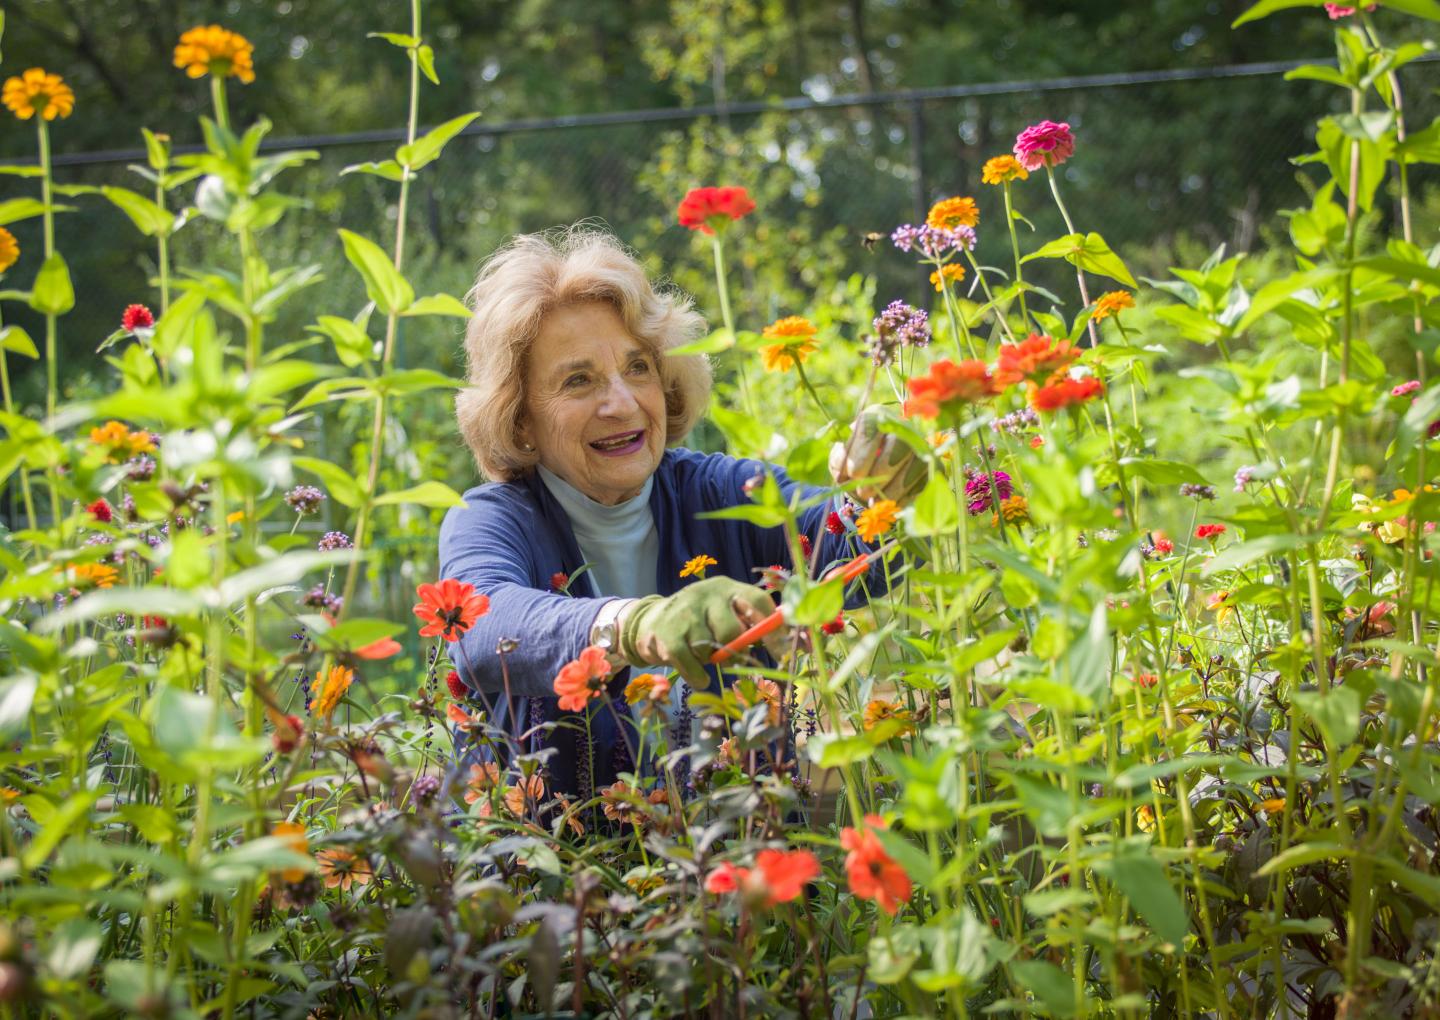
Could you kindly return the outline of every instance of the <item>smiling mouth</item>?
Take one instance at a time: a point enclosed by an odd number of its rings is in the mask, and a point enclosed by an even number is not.
[[[618,434],[589,443],[590,447],[598,452],[609,455],[629,453],[639,449],[643,444],[645,436],[645,430],[641,429]]]

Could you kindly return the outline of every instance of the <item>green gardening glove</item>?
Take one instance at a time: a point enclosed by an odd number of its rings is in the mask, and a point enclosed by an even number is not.
[[[714,577],[690,584],[672,596],[650,596],[636,601],[619,619],[619,649],[626,659],[634,666],[666,665],[678,671],[695,690],[706,689],[710,680],[704,666],[712,653],[775,611],[771,597],[760,588],[725,577]]]

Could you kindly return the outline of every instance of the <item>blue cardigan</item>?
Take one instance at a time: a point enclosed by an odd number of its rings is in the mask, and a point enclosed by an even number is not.
[[[466,505],[449,510],[440,530],[440,576],[467,582],[490,598],[490,610],[450,650],[461,677],[496,707],[497,723],[508,727],[511,715],[501,694],[505,687],[497,645],[504,638],[519,643],[505,657],[517,728],[521,733],[545,722],[581,720],[579,716],[558,711],[552,685],[557,672],[589,644],[590,629],[605,599],[597,596],[588,573],[577,580],[570,597],[551,590],[551,577],[559,571],[572,576],[583,563],[566,513],[534,472],[514,482],[482,484],[464,493]],[[762,471],[773,473],[788,502],[797,485],[780,470],[759,461],[673,448],[666,451],[654,475],[650,504],[660,544],[655,591],[669,596],[687,582],[678,575],[687,560],[705,553],[718,562],[708,573],[756,583],[758,568],[791,563],[782,527],[763,528],[744,521],[698,518],[697,513],[748,503],[743,485]],[[555,727],[544,741],[532,738],[532,751],[548,745],[559,751],[548,762],[554,789],[587,796],[619,771],[633,768],[610,711],[602,707],[591,719],[593,772],[583,775],[584,726]],[[833,536],[823,527],[833,504],[824,500],[799,515],[804,535],[821,544],[818,562],[822,565],[868,550],[854,535]],[[612,683],[612,699],[619,714],[628,715],[619,694],[627,671],[620,671]],[[865,581],[872,592],[885,589],[884,568],[877,563]],[[821,491],[799,485],[803,498]]]

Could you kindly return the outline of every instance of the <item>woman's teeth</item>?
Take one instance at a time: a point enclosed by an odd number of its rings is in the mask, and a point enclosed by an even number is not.
[[[607,451],[620,449],[633,444],[643,435],[643,431],[636,431],[612,438],[593,442],[589,445],[599,450]]]

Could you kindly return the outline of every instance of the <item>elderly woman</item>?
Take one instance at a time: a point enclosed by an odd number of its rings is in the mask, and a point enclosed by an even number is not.
[[[609,234],[579,227],[555,234],[518,236],[487,260],[468,298],[474,313],[466,334],[469,386],[457,397],[457,422],[482,472],[493,481],[465,492],[465,506],[449,511],[440,534],[441,575],[467,582],[489,597],[491,608],[463,637],[453,655],[463,679],[494,709],[495,722],[528,736],[529,751],[554,748],[547,763],[552,790],[585,794],[634,765],[618,727],[628,713],[619,692],[629,666],[674,670],[695,689],[709,685],[709,655],[773,611],[772,596],[752,583],[764,567],[791,562],[784,531],[736,520],[701,519],[701,513],[747,502],[746,483],[769,470],[788,499],[796,484],[760,462],[677,447],[706,408],[711,376],[706,359],[667,353],[703,334],[706,325],[685,296],[654,287],[639,264]],[[544,726],[565,720],[552,686],[558,671],[591,644],[607,648],[616,670],[609,689],[616,710],[593,713],[588,741],[583,726]],[[915,488],[917,461],[872,425],[835,474],[874,479],[872,492],[896,496]],[[815,561],[823,566],[857,551],[824,527],[833,504],[823,500],[800,515],[803,533],[821,545]],[[675,683],[675,747],[690,744],[686,684]],[[688,561],[703,555],[715,560],[704,580],[681,576]],[[883,586],[883,575],[871,574],[870,587]]]

